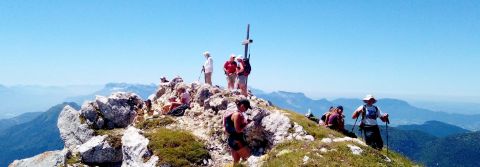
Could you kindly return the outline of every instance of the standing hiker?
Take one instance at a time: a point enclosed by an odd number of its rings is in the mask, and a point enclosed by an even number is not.
[[[236,76],[237,76],[236,72],[237,68],[237,64],[235,61],[235,56],[236,55],[232,54],[227,62],[225,62],[224,67],[224,71],[226,76],[228,88],[230,90],[234,90]]]
[[[245,96],[246,97],[248,97],[247,86],[247,75],[245,69],[246,66],[245,65],[244,59],[240,56],[238,57],[237,58],[238,63],[237,70],[237,83],[238,89],[242,90],[241,91],[241,94]]]
[[[228,144],[231,149],[231,154],[233,158],[234,162],[234,166],[238,164],[241,158],[247,160],[250,155],[250,150],[247,141],[246,142],[244,130],[247,125],[252,121],[246,119],[244,114],[248,109],[252,109],[249,100],[245,99],[240,100],[236,101],[237,111],[231,114],[224,117],[224,128],[228,135],[228,139],[227,140]]]
[[[377,123],[377,118],[380,118],[385,123],[388,119],[388,114],[382,114],[381,110],[376,106],[372,105],[378,101],[371,95],[367,95],[363,100],[365,104],[358,107],[354,112],[352,116],[352,120],[357,118],[361,115],[362,119],[360,124],[359,126],[362,131],[363,131],[365,138],[365,143],[375,149],[380,150],[383,148],[383,141],[380,134],[380,130]]]
[[[205,79],[205,83],[211,85],[212,85],[212,81],[213,65],[213,61],[211,56],[209,52],[207,51],[202,54],[205,56],[206,60],[203,66],[204,75]]]

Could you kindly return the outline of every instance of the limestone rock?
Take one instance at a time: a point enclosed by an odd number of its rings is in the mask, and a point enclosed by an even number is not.
[[[80,113],[71,107],[66,105],[60,114],[58,119],[57,126],[60,132],[61,137],[65,144],[65,147],[70,149],[71,150],[75,149],[75,146],[78,145],[82,144],[88,141],[93,136],[94,132],[93,130],[89,129],[87,125],[86,124],[82,124],[82,122],[80,118]]]
[[[102,96],[97,96],[96,101],[99,108],[101,114],[108,128],[122,128],[126,127],[132,123],[136,115],[136,110],[140,109],[143,104],[142,99],[137,95],[133,93],[118,92],[113,94],[107,98]]]
[[[149,140],[140,134],[140,130],[130,126],[125,132],[122,138],[122,144],[123,160],[122,167],[128,167],[132,166],[139,167],[154,167],[159,159],[157,156],[152,155],[152,152],[148,150],[147,145],[148,147]],[[144,158],[146,158],[149,157],[151,158],[146,162],[144,162]]]
[[[52,151],[48,151],[30,158],[23,159],[21,160],[16,160],[8,166],[11,167],[30,167],[34,166],[57,167],[65,166],[66,160],[66,156],[68,152],[65,148],[64,150]]]
[[[121,148],[114,148],[108,143],[107,139],[107,135],[102,135],[104,136],[96,136],[92,138],[88,141],[80,146],[78,149],[79,152],[82,160],[85,164],[108,164],[117,163],[122,161],[122,152]]]

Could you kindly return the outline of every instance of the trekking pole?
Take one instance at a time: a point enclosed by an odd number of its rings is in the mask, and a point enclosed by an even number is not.
[[[385,123],[386,125],[386,138],[387,142],[386,140],[387,146],[386,144],[387,157],[388,155],[388,149],[389,145],[388,130],[388,124],[390,123],[388,117]]]
[[[198,81],[200,82],[200,78],[202,74],[204,71],[204,67],[202,67],[201,71],[197,80]]]
[[[358,120],[359,116],[356,118],[356,119],[351,131],[354,132],[354,129]]]

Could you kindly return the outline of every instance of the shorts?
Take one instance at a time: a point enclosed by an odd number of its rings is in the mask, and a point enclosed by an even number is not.
[[[238,135],[230,135],[227,140],[229,147],[235,151],[237,151],[244,147],[246,147],[248,145],[246,141],[245,136],[242,134]]]
[[[243,75],[239,75],[237,78],[237,83],[239,84],[246,85],[247,83],[247,76]]]
[[[228,75],[227,73],[227,77],[226,77],[228,82],[230,83],[234,83],[237,76],[236,74]]]

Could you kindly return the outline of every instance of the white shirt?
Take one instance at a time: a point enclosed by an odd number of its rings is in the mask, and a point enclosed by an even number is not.
[[[378,119],[381,115],[381,111],[377,106],[375,109],[375,106],[374,105],[370,106],[365,105],[366,106],[366,110],[365,117],[362,121],[365,125],[377,125],[377,117]],[[356,111],[361,110],[363,111],[364,104],[360,106],[358,107]],[[358,116],[360,117],[363,115],[361,114]],[[376,109],[377,108],[378,108],[378,111],[376,111]]]
[[[211,56],[209,56],[205,62],[203,67],[205,68],[205,73],[212,73],[213,71],[213,60]]]

